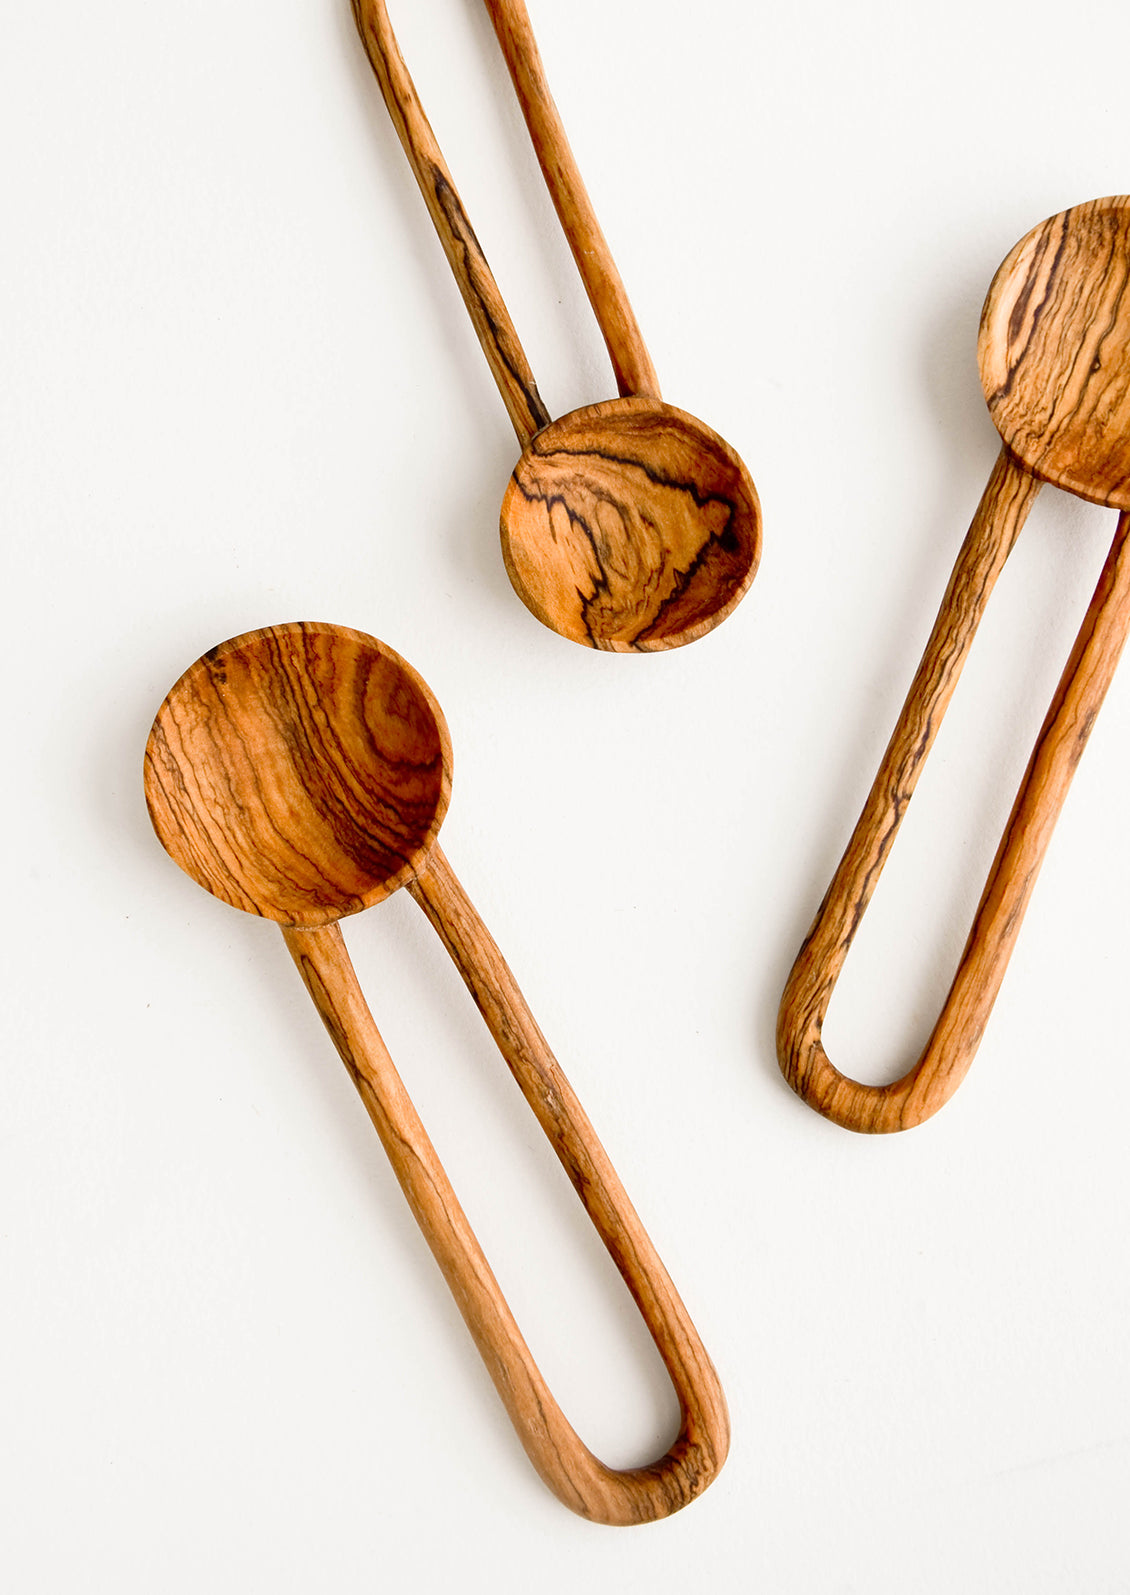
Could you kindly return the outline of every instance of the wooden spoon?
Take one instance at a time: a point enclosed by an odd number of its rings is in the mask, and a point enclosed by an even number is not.
[[[502,503],[502,553],[514,589],[536,617],[564,637],[610,651],[656,651],[690,642],[712,629],[733,610],[753,580],[760,555],[761,519],[757,493],[742,460],[724,440],[693,417],[662,402],[654,368],[576,165],[548,87],[523,0],[486,0],[545,179],[610,354],[621,398],[582,408],[551,423],[508,312],[463,207],[396,43],[383,0],[352,0],[356,22],[388,107],[456,279],[523,451]]]
[[[972,1061],[1009,960],[1034,883],[1078,760],[1118,663],[1130,618],[1130,196],[1086,203],[1052,218],[1028,234],[1006,257],[990,288],[980,323],[979,360],[983,389],[1004,446],[956,564],[934,629],[861,817],[786,985],[778,1018],[778,1057],[784,1076],[807,1103],[840,1125],[868,1132],[894,1131],[921,1123],[950,1098]],[[822,1047],[821,1030],[832,992],[946,709],[993,587],[1043,481],[1121,511],[1112,548],[1026,771],[942,1014],[918,1063],[895,1083],[880,1087],[862,1085],[837,1072]]]
[[[528,1455],[546,1484],[570,1509],[599,1522],[622,1525],[662,1518],[687,1504],[713,1480],[727,1456],[729,1429],[724,1396],[699,1336],[570,1085],[564,1077],[493,940],[468,900],[435,840],[450,794],[450,740],[441,710],[424,682],[395,652],[369,636],[340,627],[299,623],[263,629],[222,644],[197,661],[177,682],[158,712],[145,752],[145,791],[154,828],[171,857],[205,889],[235,907],[277,921],[308,990],[368,1110],[415,1217],[442,1270]],[[674,1384],[682,1415],[678,1439],[661,1461],[619,1472],[602,1464],[579,1440],[543,1380],[368,1011],[337,922],[406,885],[447,947],[517,1081],[634,1297]]]

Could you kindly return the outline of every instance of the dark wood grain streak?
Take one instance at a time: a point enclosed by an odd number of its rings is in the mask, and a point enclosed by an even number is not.
[[[237,907],[279,921],[292,957],[375,1126],[422,1232],[437,1259],[521,1440],[540,1475],[566,1506],[597,1522],[624,1525],[659,1519],[691,1502],[714,1478],[726,1458],[730,1431],[724,1397],[705,1349],[614,1169],[500,953],[435,842],[450,790],[450,741],[437,703],[416,673],[382,643],[347,629],[300,623],[248,634],[209,652],[182,676],[158,712],[146,752],[145,790],[157,835],[177,863],[212,893]],[[393,891],[405,883],[450,952],[502,1053],[630,1291],[672,1379],[681,1414],[679,1433],[666,1455],[643,1468],[612,1470],[590,1453],[561,1412],[533,1359],[377,1030],[350,963],[337,921]]]
[[[777,1052],[784,1076],[809,1105],[838,1124],[865,1132],[895,1131],[919,1124],[947,1102],[970,1066],[1004,976],[1038,872],[1080,755],[1110,683],[1130,625],[1130,559],[1127,554],[1130,450],[1130,199],[1118,197],[1078,207],[1042,224],[1016,246],[995,276],[982,316],[979,355],[985,397],[1005,444],[954,570],[927,648],[860,819],[787,982],[778,1015]],[[1108,560],[1029,763],[945,1005],[925,1049],[913,1068],[888,1086],[865,1086],[840,1073],[829,1060],[821,1039],[824,1020],[848,951],[889,854],[997,578],[1043,480],[1122,511]]]
[[[468,286],[464,298],[505,402],[516,394],[521,401],[514,403],[511,415],[520,444],[528,443],[532,432],[549,423],[550,415],[541,396],[478,239],[446,172],[433,167],[431,176],[438,207],[446,221],[457,251],[461,269],[456,271],[457,279]]]

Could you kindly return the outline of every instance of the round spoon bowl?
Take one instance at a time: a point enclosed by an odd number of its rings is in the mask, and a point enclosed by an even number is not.
[[[296,622],[251,632],[219,645],[186,670],[160,707],[148,740],[145,762],[145,795],[157,835],[174,860],[207,891],[239,909],[303,929],[328,924],[382,900],[415,875],[434,841],[449,802],[451,771],[450,737],[441,711],[423,680],[397,653],[370,636],[342,627]]]
[[[982,384],[992,417],[1008,449],[1035,476],[1096,503],[1124,510],[1130,508],[1130,196],[1118,196],[1083,204],[1049,219],[1023,238],[1004,260],[993,281],[982,314],[978,353]]]
[[[571,640],[609,651],[657,651],[676,647],[709,632],[735,608],[755,576],[760,555],[761,517],[756,489],[742,460],[722,438],[687,413],[652,398],[631,397],[592,405],[567,414],[536,433],[512,475],[501,509],[502,550],[510,579],[520,598],[540,621]]]

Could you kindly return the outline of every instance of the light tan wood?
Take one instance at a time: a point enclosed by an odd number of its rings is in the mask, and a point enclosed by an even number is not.
[[[706,633],[732,612],[754,578],[760,556],[761,516],[756,490],[743,463],[730,446],[692,416],[663,403],[652,362],[572,154],[547,83],[523,0],[486,0],[542,170],[610,354],[621,398],[581,409],[547,428],[549,420],[504,302],[473,232],[396,43],[384,0],[351,0],[358,30],[524,453],[504,500],[500,528],[506,565],[517,594],[540,621],[573,641],[609,651],[657,651],[679,646]],[[724,459],[725,490],[718,491],[719,461]]]
[[[982,316],[979,359],[987,403],[1005,444],[956,564],[927,648],[859,821],[785,987],[778,1018],[778,1058],[785,1077],[806,1102],[839,1125],[871,1133],[916,1126],[937,1111],[961,1084],[980,1042],[1068,787],[1130,631],[1130,373],[1130,198],[1117,197],[1077,207],[1037,227],[1011,251],[994,278]],[[904,1076],[885,1086],[865,1086],[836,1070],[822,1045],[822,1027],[835,986],[959,677],[985,606],[1042,482],[1046,481],[1120,511],[1114,543],[1027,768],[943,1011],[919,1060]]]
[[[362,633],[324,625],[296,624],[249,633],[209,652],[182,676],[158,711],[146,751],[145,793],[157,835],[176,862],[210,892],[235,906],[277,921],[312,998],[360,1093],[422,1232],[439,1263],[528,1456],[547,1485],[571,1509],[598,1522],[623,1525],[661,1518],[686,1505],[712,1481],[726,1458],[730,1428],[720,1384],[692,1322],[578,1100],[554,1058],[504,960],[435,841],[450,793],[450,742],[441,711],[421,678],[390,649]],[[631,1292],[672,1379],[680,1407],[680,1433],[665,1456],[644,1468],[611,1470],[588,1450],[560,1410],[531,1355],[373,1021],[348,957],[337,921],[386,896],[405,883],[450,952],[501,1051]]]

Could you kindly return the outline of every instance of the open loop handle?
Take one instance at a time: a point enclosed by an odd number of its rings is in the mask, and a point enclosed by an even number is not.
[[[414,173],[522,448],[550,420],[508,311],[470,223],[398,47],[383,0],[352,0],[355,20],[390,115]],[[572,251],[611,358],[620,394],[660,397],[656,375],[622,283],[594,213],[549,91],[523,0],[486,0],[549,191]]]
[[[577,1436],[546,1385],[371,1017],[336,925],[313,930],[283,929],[293,958],[378,1131],[403,1191],[450,1287],[527,1454],[544,1481],[565,1505],[591,1520],[620,1526],[663,1518],[685,1505],[709,1485],[725,1460],[730,1435],[725,1400],[713,1368],[688,1314],[577,1099],[553,1057],[495,944],[436,845],[410,890],[446,944],[502,1052],[631,1292],[672,1379],[682,1414],[678,1438],[664,1457],[652,1465],[618,1472],[599,1461]]]
[[[957,561],[930,640],[859,821],[785,987],[778,1018],[778,1059],[788,1083],[814,1109],[844,1127],[874,1134],[914,1127],[935,1113],[953,1094],[972,1062],[1008,964],[1035,881],[1075,769],[1118,662],[1130,623],[1130,515],[1120,515],[1114,543],[1026,770],[944,1008],[920,1059],[906,1075],[887,1086],[865,1086],[840,1073],[829,1060],[820,1038],[829,1003],[857,928],[869,903],[946,710],[995,583],[1041,485],[1006,450],[1002,451]]]

